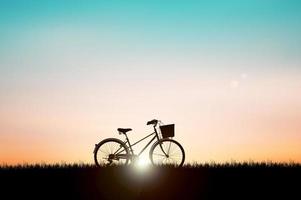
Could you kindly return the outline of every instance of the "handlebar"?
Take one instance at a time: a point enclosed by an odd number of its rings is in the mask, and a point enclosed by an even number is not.
[[[152,123],[155,127],[156,126],[159,120],[154,119],[152,120],[147,122],[147,125],[152,125]]]

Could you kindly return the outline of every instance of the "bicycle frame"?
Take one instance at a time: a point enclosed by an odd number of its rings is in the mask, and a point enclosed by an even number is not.
[[[127,135],[128,134],[124,134],[126,138],[126,141],[124,142],[129,150],[131,155],[135,155],[132,147],[139,143],[147,138],[148,138],[153,135],[155,135],[152,138],[143,148],[138,154],[139,157],[149,145],[157,138],[157,140],[160,140],[158,133],[154,125],[154,132],[137,141],[133,144],[131,144],[129,139]],[[119,152],[120,149],[119,149],[113,154],[118,154],[122,157],[123,155],[118,153],[124,152],[123,151],[125,150],[123,150]]]

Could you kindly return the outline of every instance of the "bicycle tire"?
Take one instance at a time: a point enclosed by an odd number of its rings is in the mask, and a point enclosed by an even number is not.
[[[94,159],[96,166],[100,167],[103,166],[114,165],[112,164],[121,165],[127,165],[129,161],[129,151],[127,147],[124,143],[124,142],[116,138],[109,138],[102,140],[102,141],[95,145],[94,154]],[[121,152],[125,152],[125,158],[121,160],[125,161],[123,162],[118,162],[119,160],[117,155],[121,155],[122,154],[114,154],[114,151]],[[107,157],[99,157],[103,155],[102,154],[105,156],[109,156]],[[110,160],[110,155],[112,155],[111,158]],[[117,150],[120,148],[122,150]],[[107,153],[109,155],[104,155]],[[113,158],[116,157],[115,159]],[[103,158],[105,159],[100,159]]]
[[[185,161],[185,153],[184,149],[180,143],[174,140],[169,138],[164,138],[166,139],[161,139],[155,143],[153,145],[150,150],[149,154],[149,158],[150,158],[152,164],[156,166],[159,165],[163,165],[167,164],[168,165],[172,165],[176,167],[182,167]],[[161,162],[159,158],[157,157],[162,157]]]

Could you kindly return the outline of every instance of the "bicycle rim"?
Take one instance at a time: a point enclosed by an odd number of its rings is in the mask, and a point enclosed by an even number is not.
[[[163,140],[157,143],[152,150],[151,155],[151,160],[154,165],[165,165],[182,166],[184,162],[185,157],[184,150],[180,144],[173,140],[167,139],[168,140]]]
[[[96,153],[96,164],[100,166],[117,165],[124,165],[128,163],[127,152],[127,151],[124,146],[124,145],[114,140],[109,140],[105,142],[99,145],[99,146]]]

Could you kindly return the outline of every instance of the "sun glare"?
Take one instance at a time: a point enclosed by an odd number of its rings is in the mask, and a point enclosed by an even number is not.
[[[147,165],[148,167],[150,163],[148,159],[143,157],[140,157],[137,162],[136,166],[141,169],[143,169],[147,167]]]

